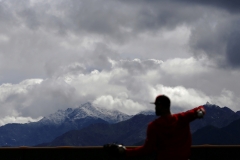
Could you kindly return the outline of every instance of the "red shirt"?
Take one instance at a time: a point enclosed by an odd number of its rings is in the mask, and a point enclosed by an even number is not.
[[[147,132],[147,136],[144,145],[133,149],[126,149],[126,157],[133,156],[139,156],[153,153],[157,153],[157,159],[166,160],[187,160],[190,155],[191,145],[192,141],[191,136],[189,123],[197,118],[197,114],[196,111],[204,106],[200,106],[186,112],[165,116],[160,117],[148,124]]]

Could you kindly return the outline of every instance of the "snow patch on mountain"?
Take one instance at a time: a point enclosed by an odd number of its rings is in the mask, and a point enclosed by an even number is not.
[[[155,115],[155,112],[151,110],[145,110],[140,112],[137,114],[150,115]]]
[[[119,111],[115,110],[109,110],[101,108],[94,106],[92,106],[92,104],[88,102],[88,103],[83,104],[77,108],[76,109],[68,108],[67,110],[63,111],[64,110],[59,110],[55,113],[48,115],[50,116],[45,117],[39,121],[40,123],[47,124],[57,124],[59,125],[63,123],[67,120],[73,121],[85,118],[87,117],[98,118],[102,119],[110,123],[115,123],[126,120],[132,117],[131,115],[128,115]]]

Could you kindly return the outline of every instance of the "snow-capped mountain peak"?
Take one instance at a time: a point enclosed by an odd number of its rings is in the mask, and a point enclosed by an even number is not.
[[[133,117],[116,110],[109,110],[95,106],[91,106],[93,105],[89,102],[82,105],[78,108],[74,110],[71,114],[71,118],[72,116],[75,120],[76,119],[84,118],[88,116],[99,118],[100,118],[110,123],[115,123],[121,121],[126,120]]]
[[[45,117],[38,122],[45,123],[59,124],[58,125],[62,124],[65,120],[69,120],[73,121],[81,119],[88,117],[99,118],[104,120],[110,123],[115,123],[121,121],[126,120],[132,117],[133,116],[128,115],[116,110],[109,110],[102,108],[97,107],[92,105],[92,104],[88,102],[84,104],[75,109],[69,108],[64,111],[63,110],[59,110],[55,113],[48,115],[50,116]]]
[[[64,122],[66,118],[66,116],[67,116],[69,112],[66,110],[67,111],[59,110],[58,111],[54,113],[49,115],[49,116],[43,118],[38,122],[47,123],[60,124]]]

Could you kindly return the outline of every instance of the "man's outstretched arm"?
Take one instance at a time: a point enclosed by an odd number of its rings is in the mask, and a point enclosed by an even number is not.
[[[190,122],[196,119],[203,118],[206,112],[203,106],[200,106],[195,108],[182,113],[179,113],[179,115],[189,122]]]

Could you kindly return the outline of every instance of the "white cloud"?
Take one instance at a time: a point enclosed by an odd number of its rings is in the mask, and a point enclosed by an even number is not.
[[[121,93],[116,97],[115,98],[110,95],[103,95],[99,97],[95,98],[97,99],[93,101],[93,104],[98,106],[112,110],[112,109],[116,110],[116,109],[120,111],[128,114],[131,115],[138,113],[143,110],[145,109],[145,107],[137,102],[135,102],[132,100],[127,98],[127,94],[125,93]],[[122,96],[123,95],[125,96]]]
[[[187,76],[193,76],[197,74],[203,74],[210,71],[209,69],[210,69],[208,65],[210,65],[205,63],[209,61],[206,59],[202,59],[198,60],[193,57],[188,57],[190,58],[176,58],[170,59],[164,62],[161,66],[162,70],[167,74],[171,74],[175,76],[180,76],[178,75]]]
[[[183,109],[188,109],[199,106],[205,104],[205,102],[210,101],[210,97],[209,97],[202,92],[198,90],[196,90],[192,88],[186,88],[182,86],[173,86],[175,87],[166,86],[159,84],[155,86],[152,86],[152,90],[151,88],[152,95],[164,94],[168,96],[172,101],[172,106],[177,107],[179,107]]]
[[[34,119],[30,117],[19,117],[7,116],[5,117],[0,119],[0,126],[10,123],[22,123],[20,124],[25,123],[34,122],[38,121],[44,117],[41,117]]]
[[[175,109],[182,110],[189,109],[204,104],[208,101],[220,105],[226,105],[237,110],[236,102],[236,94],[229,89],[219,90],[222,92],[212,92],[212,94],[205,93],[204,86],[200,89],[180,85],[170,84],[170,79],[174,79],[175,83],[188,80],[191,77],[196,77],[200,80],[205,78],[205,74],[208,73],[208,65],[203,66],[204,63],[192,58],[188,59],[177,59],[177,63],[173,60],[173,66],[170,60],[165,62],[160,60],[153,59],[149,60],[142,60],[138,59],[130,60],[119,60],[121,61],[112,60],[114,64],[111,69],[101,71],[96,69],[89,72],[85,72],[85,66],[80,63],[75,63],[66,66],[59,70],[57,76],[46,79],[32,79],[26,80],[17,84],[2,84],[0,88],[0,99],[2,104],[0,108],[2,116],[25,117],[31,117],[35,119],[41,116],[45,116],[59,109],[64,109],[70,107],[76,107],[85,102],[94,102],[94,104],[111,109],[118,109],[123,112],[129,114],[134,114],[142,110],[154,108],[148,103],[153,101],[158,94],[165,94],[169,96]],[[184,72],[177,73],[166,71],[163,66],[168,63],[172,65],[171,69],[175,68],[174,72],[181,67],[186,69],[191,68],[187,76]],[[200,71],[190,72],[197,65],[201,66]],[[238,73],[234,72],[235,77]],[[178,79],[172,77],[179,77],[179,82]]]
[[[219,94],[215,95],[208,95],[203,92],[202,91],[191,88],[186,88],[182,86],[177,86],[173,87],[160,85],[157,85],[151,89],[152,96],[153,95],[164,94],[168,96],[171,99],[174,109],[179,108],[178,110],[187,110],[204,104],[207,102],[218,105],[222,107],[226,106],[230,108],[235,111],[239,111],[239,100],[237,96],[231,91],[224,89]]]
[[[214,104],[218,104],[218,105],[223,107],[224,106],[232,106],[230,107],[234,110],[237,110],[239,106],[238,107],[239,101],[237,101],[237,97],[235,97],[234,93],[231,91],[224,89],[223,89],[220,94],[219,96],[212,97],[211,103],[212,102]]]

